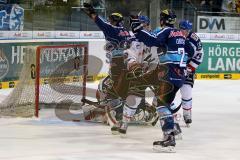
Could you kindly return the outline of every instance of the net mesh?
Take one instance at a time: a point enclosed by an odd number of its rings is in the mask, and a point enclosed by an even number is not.
[[[36,61],[36,56],[35,51],[36,51],[34,47],[28,47],[25,54],[21,71],[19,75],[19,80],[17,85],[5,99],[1,102],[0,107],[0,115],[3,116],[17,116],[26,117],[33,116],[35,112],[34,103],[33,105],[35,98],[35,79],[31,78],[31,65],[35,65]]]
[[[0,116],[28,117],[31,117],[38,114],[38,110],[37,105],[39,108],[46,107],[56,107],[57,105],[66,106],[72,106],[76,105],[77,106],[81,105],[81,100],[84,95],[84,81],[86,81],[83,75],[86,74],[86,70],[87,48],[83,45],[64,45],[62,46],[49,46],[31,47],[27,47],[27,51],[24,57],[24,61],[22,67],[19,77],[19,80],[17,85],[13,90],[0,104]]]

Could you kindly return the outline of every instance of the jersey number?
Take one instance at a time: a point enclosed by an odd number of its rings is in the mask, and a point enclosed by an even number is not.
[[[184,60],[185,56],[185,52],[184,48],[178,48],[178,54],[182,55],[181,56],[180,62],[179,66],[182,67],[186,67],[186,62]]]

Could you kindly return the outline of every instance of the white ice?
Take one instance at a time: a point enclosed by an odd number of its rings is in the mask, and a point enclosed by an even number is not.
[[[160,139],[162,134],[160,128],[148,126],[130,126],[128,132],[128,137],[123,139],[118,136],[111,135],[109,126],[101,124],[81,122],[70,122],[62,121],[55,117],[53,110],[41,110],[40,114],[40,118],[25,119],[21,118],[0,118],[0,160],[113,160],[205,160],[240,160],[240,107],[240,81],[228,80],[208,81],[200,80],[195,83],[193,94],[193,123],[190,128],[182,128],[183,132],[183,140],[177,141],[176,149],[176,153],[155,153],[152,149],[152,141]],[[0,98],[7,94],[2,89],[0,93]]]

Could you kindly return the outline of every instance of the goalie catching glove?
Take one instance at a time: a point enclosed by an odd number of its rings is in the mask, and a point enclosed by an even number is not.
[[[136,79],[143,76],[143,74],[144,74],[142,65],[138,64],[139,63],[136,63],[132,64],[129,68],[127,75],[127,79],[129,80],[134,79]]]
[[[141,28],[143,28],[141,23],[138,17],[139,16],[130,15],[130,25],[133,33],[137,33],[138,32],[141,30],[143,29]]]
[[[96,12],[92,5],[88,3],[84,3],[83,6],[84,6],[83,10],[90,18],[92,14],[96,14]]]

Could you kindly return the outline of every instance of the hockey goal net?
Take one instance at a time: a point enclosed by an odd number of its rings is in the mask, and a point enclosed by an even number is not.
[[[24,56],[24,61],[20,72],[19,73],[19,80],[15,88],[11,92],[0,104],[0,116],[29,117],[35,116],[38,117],[39,113],[39,108],[48,106],[50,107],[54,107],[59,104],[64,105],[81,105],[81,99],[85,96],[86,92],[87,62],[88,64],[88,50],[87,45],[82,44],[80,45],[64,45],[29,47],[26,48],[26,52]]]

